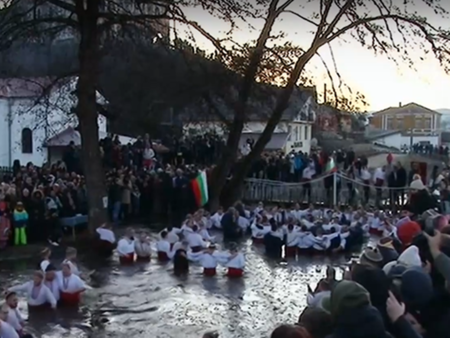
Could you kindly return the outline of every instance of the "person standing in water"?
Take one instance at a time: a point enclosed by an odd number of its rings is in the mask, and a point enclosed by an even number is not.
[[[187,253],[185,249],[183,248],[179,248],[181,249],[176,250],[173,258],[174,274],[177,276],[184,276],[188,274],[189,272],[189,261],[187,257]]]
[[[121,264],[133,264],[134,262],[135,255],[134,238],[134,231],[130,228],[129,227],[126,231],[125,236],[121,239],[119,241],[116,249],[119,255],[119,259]]]
[[[49,305],[54,309],[56,308],[57,302],[51,291],[44,283],[44,273],[40,270],[34,272],[33,280],[20,285],[14,286],[8,289],[8,292],[22,292],[26,293],[28,306],[30,309],[44,306]]]
[[[61,273],[58,279],[59,283],[60,293],[60,300],[63,305],[74,306],[78,306],[80,302],[81,298],[81,294],[86,290],[86,286],[84,282],[75,274],[71,270],[71,265],[68,263],[63,263]]]
[[[0,304],[0,337],[5,338],[20,338],[19,334],[12,325],[11,325],[7,322],[8,306],[4,304]]]
[[[151,257],[151,245],[150,238],[145,231],[142,231],[139,235],[139,236],[134,242],[134,247],[137,258],[137,260],[142,262],[146,262],[150,261]]]
[[[41,260],[39,264],[37,269],[42,271],[45,272],[48,266],[51,264],[50,259],[52,252],[49,248],[44,248],[41,252]]]
[[[227,275],[228,277],[235,278],[239,278],[243,276],[244,272],[245,263],[245,259],[244,255],[240,252],[239,252],[237,244],[233,242],[229,244],[229,256],[227,256],[227,260],[228,260],[224,265],[228,268]]]
[[[5,303],[6,301],[4,308],[0,311],[3,311],[5,317],[1,318],[2,320],[6,322],[13,327],[20,336],[22,336],[25,323],[25,321],[21,313],[18,308],[18,298],[16,292],[7,292],[5,296]]]
[[[113,251],[116,247],[116,238],[114,233],[112,230],[111,226],[106,223],[96,229],[96,231],[98,235],[98,249],[100,253],[109,256],[113,253]]]
[[[60,287],[58,279],[57,272],[55,266],[52,265],[54,264],[49,264],[46,269],[44,279],[45,277],[44,283],[50,290],[57,301],[61,300],[60,299]]]

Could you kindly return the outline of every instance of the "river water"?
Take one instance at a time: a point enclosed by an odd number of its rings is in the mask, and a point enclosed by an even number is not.
[[[241,280],[229,280],[224,275],[226,269],[220,269],[216,278],[204,278],[201,273],[201,267],[191,265],[190,275],[185,279],[174,277],[171,264],[161,265],[154,260],[150,263],[128,267],[122,267],[117,264],[117,257],[104,261],[97,259],[91,255],[79,253],[82,270],[89,271],[96,268],[95,278],[89,283],[94,287],[85,294],[82,306],[77,310],[64,310],[30,315],[27,330],[39,337],[75,337],[118,338],[126,337],[141,338],[200,338],[206,331],[217,330],[222,338],[230,338],[267,337],[277,324],[295,322],[306,304],[307,284],[314,286],[324,274],[326,264],[341,267],[347,264],[350,258],[341,256],[332,258],[319,256],[300,257],[297,261],[283,262],[272,261],[264,257],[262,248],[253,246],[250,239],[239,243],[246,256],[247,263],[245,277]],[[25,281],[29,278],[37,262],[15,261],[7,263],[2,262],[0,268],[0,280],[2,287]],[[26,304],[23,299],[19,305],[23,313],[27,314]]]

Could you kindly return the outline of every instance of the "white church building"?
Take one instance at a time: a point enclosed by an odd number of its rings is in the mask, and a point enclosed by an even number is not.
[[[0,167],[12,167],[14,160],[19,160],[23,166],[29,162],[39,166],[49,161],[49,154],[52,153],[51,163],[55,161],[61,157],[64,148],[73,140],[76,146],[81,144],[79,133],[74,129],[78,124],[77,117],[72,113],[77,103],[75,92],[77,77],[59,80],[56,84],[49,78],[21,79],[0,79]],[[98,115],[99,137],[103,139],[107,134],[107,121],[104,116]],[[97,102],[102,105],[106,104],[105,99],[97,92]]]

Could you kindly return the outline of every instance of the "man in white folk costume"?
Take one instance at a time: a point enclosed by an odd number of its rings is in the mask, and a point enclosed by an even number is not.
[[[160,232],[160,237],[162,238],[161,234],[165,231],[167,232],[167,236],[166,239],[170,244],[171,250],[175,244],[176,243],[180,241],[180,237],[179,236],[182,232],[183,231],[179,228],[174,227],[172,226],[168,226],[167,228]]]
[[[216,252],[216,246],[212,244],[205,250],[198,252],[188,252],[188,259],[200,263],[203,267],[203,274],[208,277],[212,277],[216,275],[217,271],[216,270],[219,260],[224,260],[224,257],[218,252]]]
[[[8,312],[9,314],[8,308],[6,304],[1,304],[0,307],[0,337],[3,338],[20,338],[20,334],[16,331],[14,327],[7,322]],[[26,337],[30,337],[28,334],[27,336],[23,336]]]
[[[117,252],[119,256],[119,260],[121,264],[125,264],[125,265],[134,263],[135,254],[134,237],[134,233],[133,229],[129,228],[128,228],[123,238],[119,240],[117,247]]]
[[[150,238],[146,232],[142,231],[134,242],[134,249],[136,254],[136,258],[137,260],[142,262],[146,262],[150,261],[151,257],[151,245]]]
[[[44,284],[49,288],[56,300],[57,301],[61,300],[60,299],[60,284],[58,280],[58,275],[56,269],[53,265],[54,264],[49,264],[51,265],[48,265],[45,273],[45,277]]]
[[[230,243],[229,248],[229,254],[223,256],[226,261],[224,265],[228,268],[227,276],[233,278],[238,278],[242,277],[244,273],[245,263],[245,258],[242,253],[238,251],[238,246],[234,243]]]
[[[2,313],[1,321],[2,320],[7,323],[18,333],[19,337],[27,337],[23,329],[25,325],[25,321],[23,317],[18,308],[18,298],[16,292],[8,292],[5,297],[5,303],[1,309]]]
[[[60,291],[60,300],[63,305],[74,306],[80,305],[81,298],[81,294],[86,290],[86,286],[79,276],[78,276],[71,271],[71,266],[67,263],[63,263],[61,272],[58,275],[58,279]]]
[[[80,276],[81,272],[78,268],[77,264],[76,263],[77,255],[77,251],[76,249],[72,247],[68,247],[66,250],[66,257],[63,261],[62,263],[64,264],[68,264],[70,267],[72,273],[78,276]]]
[[[52,292],[44,283],[44,273],[40,270],[35,272],[33,276],[33,280],[20,285],[14,286],[8,289],[8,292],[23,292],[26,296],[29,309],[39,308],[51,305],[52,308],[56,308],[57,302]]]
[[[39,265],[37,269],[42,271],[45,272],[47,267],[51,262],[50,263],[50,258],[52,253],[50,249],[48,248],[46,248],[42,250],[40,254],[41,258],[41,260]]]
[[[299,241],[300,236],[297,228],[291,223],[289,223],[285,228],[286,243],[285,246],[285,257],[288,258],[295,258],[297,254],[298,250],[297,246]]]
[[[173,250],[175,243],[173,245],[168,241],[169,233],[165,230],[160,233],[160,239],[156,244],[157,256],[159,261],[162,262],[167,262],[171,260],[173,256]]]
[[[110,225],[106,223],[103,224],[103,225],[96,229],[96,231],[98,235],[98,250],[103,254],[107,255],[111,255],[116,246],[116,238],[114,233]]]
[[[202,237],[198,232],[198,230],[199,230],[197,225],[193,225],[192,228],[192,232],[187,232],[186,237],[186,239],[190,248],[193,253],[198,253],[203,251],[207,246]]]

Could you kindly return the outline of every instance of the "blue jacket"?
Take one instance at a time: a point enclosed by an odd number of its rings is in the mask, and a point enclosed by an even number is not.
[[[20,211],[15,209],[13,213],[14,225],[14,227],[19,228],[26,227],[28,220],[29,217],[27,212],[24,210]]]

